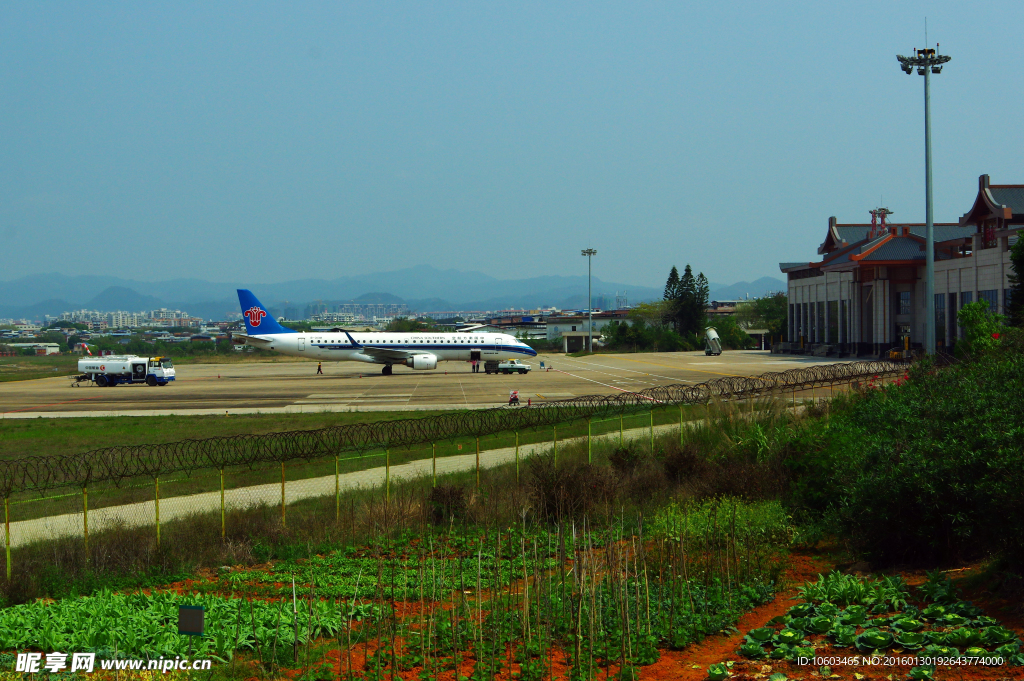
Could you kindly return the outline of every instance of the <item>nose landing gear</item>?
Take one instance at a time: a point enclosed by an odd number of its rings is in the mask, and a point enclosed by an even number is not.
[[[387,376],[392,375],[392,365],[388,364],[389,365],[385,365],[382,369],[382,375],[383,375]]]

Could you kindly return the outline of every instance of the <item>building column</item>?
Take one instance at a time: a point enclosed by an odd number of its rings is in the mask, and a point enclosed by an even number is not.
[[[827,344],[832,341],[829,334],[830,324],[830,318],[828,280],[828,276],[827,272],[823,272],[824,284],[824,304],[825,308],[824,313],[824,317],[823,342]]]
[[[564,354],[568,354],[567,340],[567,336],[563,335],[563,352]]]

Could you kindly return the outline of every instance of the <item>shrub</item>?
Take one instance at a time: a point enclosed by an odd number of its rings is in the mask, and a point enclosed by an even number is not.
[[[936,371],[928,362],[912,370],[906,384],[869,390],[834,412],[828,423],[818,422],[791,438],[784,457],[792,479],[788,494],[791,504],[833,517],[840,532],[876,561],[888,564],[964,560],[998,552],[1019,569],[1024,558],[1024,481],[1024,430],[1019,417],[1024,411],[1024,355],[1006,352],[988,354],[975,361]]]
[[[602,504],[614,500],[616,492],[616,481],[610,469],[605,466],[597,466],[569,457],[557,460],[552,454],[531,457],[528,466],[529,473],[528,486],[536,515],[549,520],[557,520],[588,515]]]
[[[431,520],[436,524],[441,524],[464,517],[467,509],[466,489],[461,485],[449,483],[442,483],[431,489],[427,498],[430,508]]]

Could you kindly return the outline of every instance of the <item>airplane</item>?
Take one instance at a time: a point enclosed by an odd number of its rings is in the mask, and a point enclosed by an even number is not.
[[[440,361],[497,361],[537,356],[536,351],[511,335],[488,333],[458,333],[421,332],[407,333],[372,332],[351,332],[338,328],[325,332],[299,332],[282,326],[269,313],[264,305],[247,289],[237,289],[247,334],[233,334],[233,339],[264,349],[269,349],[289,355],[327,361],[354,361],[382,365],[382,375],[392,375],[393,365],[403,365],[416,370],[434,370]]]

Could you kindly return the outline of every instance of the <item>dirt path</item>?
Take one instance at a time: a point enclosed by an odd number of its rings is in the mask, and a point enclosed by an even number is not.
[[[83,534],[83,513],[71,513],[10,523],[10,545],[15,548],[35,541]],[[155,525],[156,508],[153,500],[90,510],[88,514],[89,532],[97,532],[123,523],[129,527]],[[193,514],[220,511],[221,491],[160,498],[159,514],[161,523]],[[265,484],[224,490],[225,509],[242,508],[257,504],[277,505],[281,503],[281,483]],[[334,495],[336,476],[329,476],[288,481],[285,486],[285,503],[290,504],[304,499]],[[384,466],[338,475],[339,491],[380,487],[385,484],[387,472]],[[427,458],[390,467],[391,481],[428,476],[432,473],[432,460]],[[439,457],[437,461],[437,474],[472,470],[476,465],[476,453]],[[480,468],[489,468],[512,462],[516,455],[516,447],[480,451]],[[551,442],[519,446],[521,460],[551,448]],[[652,434],[649,426],[624,431],[625,440],[647,441]],[[654,425],[654,437],[679,431],[679,424]],[[594,441],[618,441],[619,432],[593,436]],[[585,437],[559,439],[559,445],[585,441]]]

